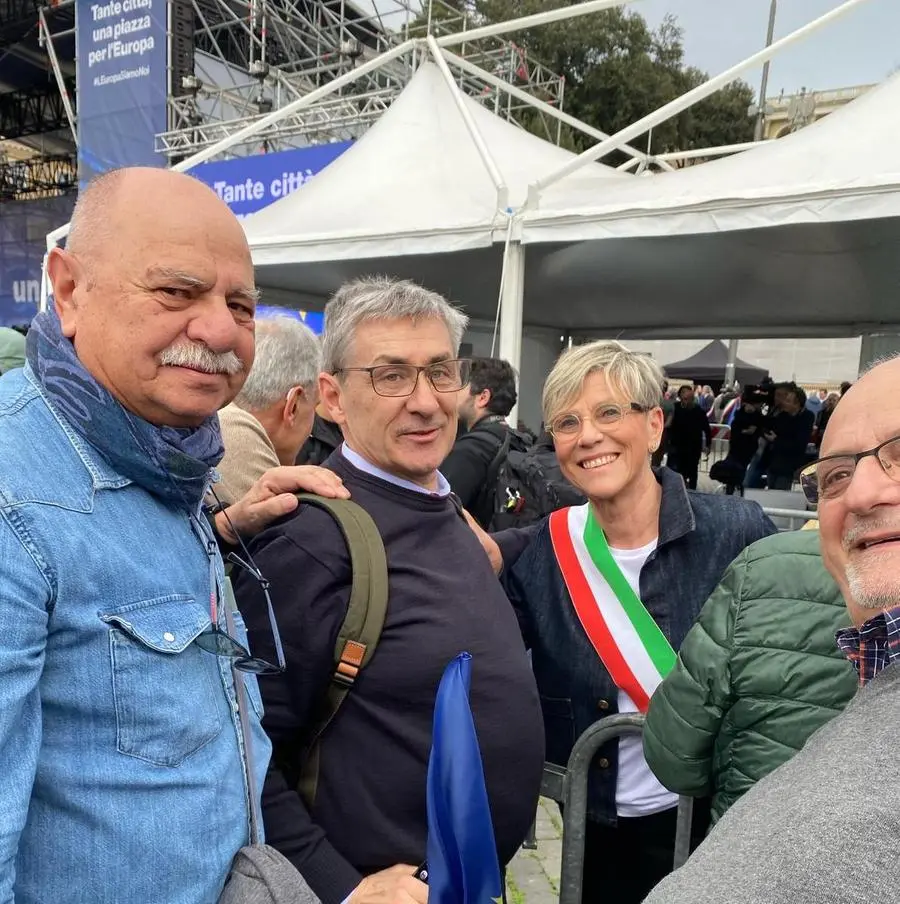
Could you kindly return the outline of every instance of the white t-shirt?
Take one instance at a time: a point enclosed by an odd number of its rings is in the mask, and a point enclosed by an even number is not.
[[[652,772],[643,756],[641,735],[624,735],[619,741],[619,758],[616,795],[617,814],[622,817],[638,817],[656,813],[678,806],[678,796],[663,787]],[[640,548],[626,550],[610,548],[610,552],[633,590],[640,597],[639,580],[641,569],[657,545],[657,539]],[[639,712],[638,708],[626,692],[618,690],[618,709],[620,713]]]

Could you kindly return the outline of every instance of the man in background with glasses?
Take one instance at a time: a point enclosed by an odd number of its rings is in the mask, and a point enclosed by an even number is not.
[[[476,537],[468,527],[439,467],[455,441],[459,398],[469,381],[470,362],[457,357],[467,318],[440,296],[411,283],[378,278],[345,284],[325,308],[324,371],[319,382],[321,401],[342,430],[346,442],[327,462],[375,522],[385,542],[389,575],[389,606],[379,645],[320,740],[317,790],[311,808],[298,793],[296,779],[334,671],[335,642],[347,610],[352,581],[348,550],[339,529],[326,513],[310,508],[261,534],[251,548],[259,569],[266,575],[284,642],[288,670],[259,682],[265,705],[264,726],[274,744],[274,757],[263,795],[267,840],[292,861],[324,904],[425,904],[428,887],[413,876],[426,854],[426,780],[436,690],[445,666],[462,651],[472,654],[471,704],[480,745],[500,862],[507,864],[523,841],[533,820],[543,761],[542,719],[535,685],[513,612]],[[235,587],[254,652],[274,656],[266,602],[257,581],[240,576]]]
[[[900,358],[875,366],[852,387],[836,408],[826,430],[819,459],[801,472],[801,484],[810,502],[817,503],[823,561],[843,593],[853,626],[837,632],[837,644],[857,669],[860,689],[845,711],[819,730],[793,759],[761,781],[727,812],[687,864],[661,883],[647,899],[647,904],[848,904],[898,899],[900,785],[897,762],[900,739],[900,396],[895,392],[900,378]],[[794,683],[797,676],[785,673],[784,681]],[[756,670],[767,668],[761,659]]]
[[[257,681],[250,675],[244,683],[252,704],[239,707],[240,685],[231,667],[257,672],[280,667],[249,655],[238,616],[226,603],[222,560],[202,503],[223,450],[216,412],[239,392],[254,357],[255,288],[249,250],[239,223],[216,194],[193,178],[156,168],[113,171],[96,179],[78,197],[66,249],[54,248],[47,261],[54,305],[36,318],[28,334],[26,366],[0,378],[0,902],[209,904],[218,900],[235,854],[250,841],[255,779],[263,777],[270,748],[260,726]],[[236,504],[216,515],[221,531],[250,533],[296,507],[298,485],[330,495],[340,492],[337,477],[310,469],[282,468],[268,473]]]

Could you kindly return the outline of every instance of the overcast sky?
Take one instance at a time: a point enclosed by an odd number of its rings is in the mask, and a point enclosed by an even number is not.
[[[768,93],[773,96],[781,91],[792,92],[804,87],[813,90],[823,90],[881,81],[900,64],[900,2],[896,0],[867,0],[836,21],[815,32],[801,43],[777,55],[772,62]],[[715,74],[761,49],[765,42],[771,0],[638,0],[632,5],[654,26],[669,12],[674,13],[684,30],[687,62]],[[841,4],[837,0],[778,0],[776,40]],[[760,71],[745,76],[758,91]]]
[[[768,93],[775,96],[783,89],[789,93],[805,87],[811,90],[825,90],[881,81],[900,64],[900,0],[866,0],[837,21],[816,32],[798,45],[776,56],[772,64]],[[687,62],[715,74],[749,56],[764,46],[771,0],[636,0],[629,5],[655,26],[671,11],[684,29]],[[776,38],[783,36],[839,5],[841,0],[778,0]],[[359,6],[371,8],[373,4],[385,12],[398,8],[397,0],[356,0]],[[758,90],[761,71],[747,72],[744,77]]]

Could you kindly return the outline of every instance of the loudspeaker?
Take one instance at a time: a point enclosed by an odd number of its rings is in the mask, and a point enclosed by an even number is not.
[[[185,77],[194,75],[194,36],[195,26],[193,5],[191,0],[171,0],[170,68],[172,81],[171,86],[172,95],[176,97],[190,93],[190,89],[185,88],[183,82]]]

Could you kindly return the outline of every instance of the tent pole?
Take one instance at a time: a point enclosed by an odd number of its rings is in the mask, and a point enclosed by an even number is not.
[[[733,385],[735,381],[736,364],[738,353],[739,340],[735,339],[730,339],[728,343],[728,357],[725,372],[724,381],[725,385]]]
[[[706,98],[733,81],[744,72],[770,59],[782,50],[804,39],[814,32],[844,15],[867,0],[846,0],[841,5],[702,84],[584,152],[562,167],[538,180],[530,186],[525,208],[533,207],[537,204],[541,192],[578,170],[621,148],[624,143],[628,142]]]
[[[585,15],[625,5],[636,0],[588,0],[571,6],[564,6],[558,9],[550,10],[449,35],[442,36],[437,39],[438,45],[442,47],[454,46],[489,37],[526,29]]]
[[[510,83],[499,78],[486,70],[446,49],[442,49],[441,53],[448,63],[461,70],[470,74],[544,113],[600,141],[609,137],[607,134],[558,109]],[[648,157],[645,153],[626,144],[621,150],[632,155],[634,159],[642,161]],[[675,168],[667,163],[661,163],[664,169],[672,170]],[[660,159],[653,156],[653,163]]]
[[[635,157],[618,166],[617,171],[625,172],[629,172],[637,167],[641,162],[640,158]]]
[[[755,141],[708,148],[698,148],[685,151],[668,152],[654,157],[654,162],[695,159],[699,158],[724,156],[748,150],[767,144],[773,143],[774,139],[770,140]],[[627,166],[631,166],[633,161],[627,161]],[[625,165],[618,168],[624,169]]]
[[[181,161],[170,169],[174,171],[185,171],[218,155],[258,133],[298,110],[304,108],[354,82],[368,73],[405,54],[419,43],[416,39],[410,39],[385,52],[354,69],[282,107],[251,123],[245,127]],[[70,225],[68,223],[48,233],[47,240],[48,249],[52,249],[62,239],[68,235]]]
[[[456,84],[438,45],[433,35],[429,34],[426,39],[428,48],[443,78],[446,83],[456,106],[479,155],[497,191],[497,202],[499,209],[504,210],[509,206],[508,188],[469,110],[464,103],[460,90]]]
[[[519,240],[509,242],[506,252],[507,256],[500,314],[499,345],[499,357],[507,361],[521,378],[521,348],[523,324],[525,249]],[[514,427],[517,423],[518,403],[509,414],[509,421]]]

